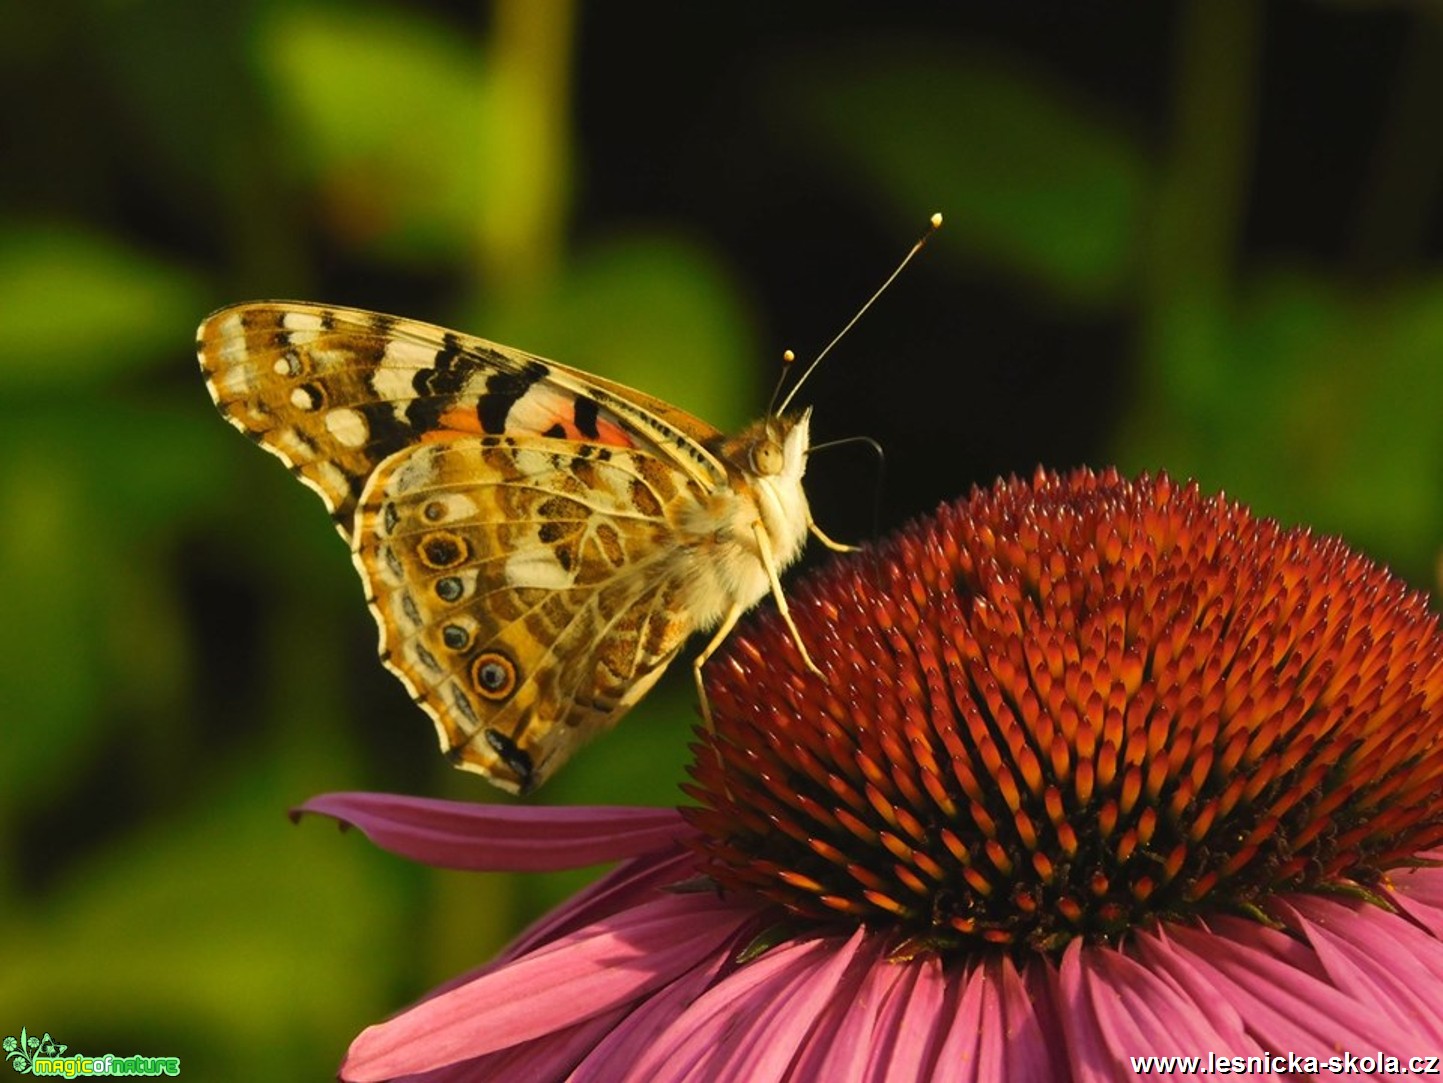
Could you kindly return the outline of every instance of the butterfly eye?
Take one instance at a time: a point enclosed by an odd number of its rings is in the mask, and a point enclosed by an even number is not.
[[[479,655],[472,664],[471,671],[474,689],[484,698],[496,702],[509,698],[516,686],[516,670],[513,662],[502,653],[489,651]]]
[[[769,438],[754,445],[751,452],[751,461],[754,472],[760,476],[770,476],[778,474],[782,471],[784,460],[783,452],[781,446],[773,440]]]

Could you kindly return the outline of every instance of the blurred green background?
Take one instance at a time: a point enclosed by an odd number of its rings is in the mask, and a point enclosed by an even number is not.
[[[273,296],[327,300],[442,322],[615,377],[732,428],[762,411],[782,348],[813,356],[940,209],[947,227],[809,384],[816,440],[867,433],[888,450],[880,499],[877,461],[855,449],[816,456],[809,477],[817,518],[834,537],[864,538],[1004,473],[1087,463],[1192,475],[1275,516],[1341,534],[1427,588],[1443,538],[1443,221],[1443,18],[1434,4],[1196,0],[1145,5],[763,5],[245,2],[211,6],[176,0],[61,0],[0,8],[0,154],[0,660],[0,1035],[47,1031],[82,1053],[179,1055],[184,1075],[213,1080],[326,1078],[356,1031],[490,953],[585,877],[457,876],[413,868],[317,821],[290,827],[284,810],[315,792],[360,788],[494,801],[499,794],[436,756],[432,728],[374,658],[375,633],[348,558],[316,498],[218,419],[191,354],[195,324],[222,303]],[[696,712],[684,665],[616,733],[588,749],[539,795],[540,802],[672,803]]]

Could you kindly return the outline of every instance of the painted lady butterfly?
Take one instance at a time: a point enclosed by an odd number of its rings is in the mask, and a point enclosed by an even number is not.
[[[788,613],[777,575],[800,555],[809,530],[837,549],[812,523],[802,481],[809,445],[809,412],[769,415],[730,437],[664,402],[596,376],[439,327],[364,311],[301,303],[263,302],[225,308],[208,317],[198,331],[198,354],[211,395],[227,421],[276,456],[322,497],[352,551],[380,631],[380,656],[435,722],[442,747],[457,764],[514,793],[528,793],[547,779],[581,742],[608,728],[652,686],[694,630],[717,629],[693,667],[701,689],[701,667],[747,609],[772,592],[806,664],[815,671]]]

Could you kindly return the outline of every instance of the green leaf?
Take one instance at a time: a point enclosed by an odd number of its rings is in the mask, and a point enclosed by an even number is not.
[[[92,385],[123,373],[154,367],[169,356],[190,351],[190,333],[202,312],[201,293],[185,275],[163,262],[99,234],[65,226],[26,225],[0,230],[0,336],[6,344],[6,363],[0,367],[0,393]]]
[[[318,820],[289,825],[284,810],[301,795],[253,762],[233,765],[228,782],[210,790],[208,806],[154,821],[76,867],[42,898],[23,905],[7,904],[6,965],[0,973],[0,1016],[36,1020],[86,1054],[133,1052],[180,1056],[185,1073],[208,1079],[317,1078],[331,1071],[355,1030],[396,1008],[387,976],[400,970],[410,941],[393,860]]]
[[[489,146],[485,114],[486,94],[481,48],[412,10],[398,11],[352,6],[343,9],[276,4],[265,21],[260,36],[261,62],[276,95],[279,111],[294,127],[292,143],[312,181],[321,187],[330,228],[345,240],[395,258],[419,261],[467,249],[473,239],[478,201],[485,200],[486,178],[481,156]]]
[[[757,374],[763,363],[750,334],[751,320],[737,288],[710,253],[695,244],[663,234],[638,232],[595,241],[578,252],[554,288],[538,296],[507,299],[504,308],[461,315],[460,323],[480,334],[635,387],[693,413],[721,429],[732,430],[762,414],[765,404]]]
[[[890,219],[918,224],[935,209],[944,212],[949,239],[939,252],[967,250],[971,259],[1029,279],[1063,299],[1080,303],[1113,303],[1119,298],[1133,264],[1149,183],[1143,155],[1121,127],[1074,88],[998,53],[944,49],[926,42],[885,40],[815,53],[778,76],[768,95],[794,136],[827,156],[831,173],[854,184],[867,201],[884,200]]]
[[[1136,468],[1165,466],[1174,474],[1195,476],[1208,488],[1225,488],[1264,514],[1336,534],[1393,565],[1418,583],[1428,582],[1443,538],[1443,377],[1436,359],[1443,336],[1443,280],[1435,279],[1369,296],[1306,272],[1277,272],[1252,280],[1235,307],[1188,306],[1159,338],[1161,354],[1155,359],[1156,386],[1123,442],[1120,459]]]

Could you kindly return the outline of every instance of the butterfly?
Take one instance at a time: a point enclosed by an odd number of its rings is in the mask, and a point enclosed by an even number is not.
[[[257,302],[220,309],[201,323],[196,348],[211,396],[227,421],[284,462],[294,475],[320,495],[351,552],[379,630],[381,658],[435,722],[442,749],[458,765],[513,793],[529,793],[551,776],[581,743],[609,728],[650,689],[695,630],[716,630],[692,666],[705,713],[702,667],[747,610],[771,593],[806,667],[817,672],[789,613],[778,575],[799,557],[809,534],[842,551],[813,524],[802,482],[808,455],[810,411],[770,413],[731,437],[655,397],[527,353],[432,325],[361,310],[292,302]]]

